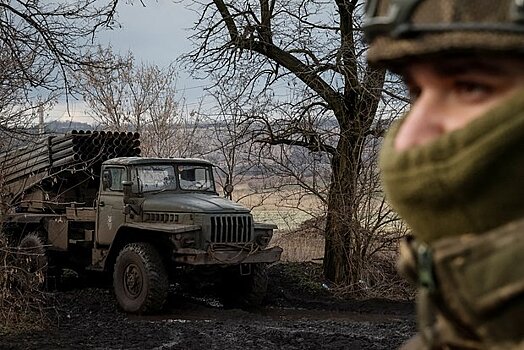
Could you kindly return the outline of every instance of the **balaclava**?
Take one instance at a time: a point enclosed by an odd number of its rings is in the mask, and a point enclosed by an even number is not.
[[[391,128],[385,139],[380,158],[383,185],[387,197],[392,206],[412,228],[415,236],[428,243],[440,238],[468,233],[481,233],[513,220],[524,216],[524,91],[520,91],[506,101],[462,128],[446,134],[427,144],[400,152],[394,150],[394,140],[402,120]]]

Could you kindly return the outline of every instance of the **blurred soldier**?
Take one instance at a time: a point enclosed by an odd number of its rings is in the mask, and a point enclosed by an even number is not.
[[[399,269],[418,283],[419,293],[417,302],[419,334],[404,345],[405,349],[524,349],[524,0],[369,0],[366,8],[367,16],[364,29],[370,45],[368,60],[372,63],[384,66],[403,77],[412,99],[411,111],[388,132],[382,150],[380,164],[384,189],[391,204],[412,228],[414,238],[403,243]]]

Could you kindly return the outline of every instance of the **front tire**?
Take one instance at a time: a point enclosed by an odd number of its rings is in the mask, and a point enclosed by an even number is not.
[[[168,287],[169,285],[167,272],[159,252],[150,243],[132,243],[125,246],[121,251],[116,260],[113,277],[113,282],[116,298],[120,306],[125,312],[132,313],[153,313],[161,310],[167,298]]]

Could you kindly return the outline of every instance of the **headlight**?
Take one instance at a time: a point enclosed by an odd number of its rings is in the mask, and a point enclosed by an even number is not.
[[[271,230],[265,230],[263,231],[255,231],[256,236],[255,240],[257,244],[264,248],[268,245],[272,237],[273,233],[273,231]]]
[[[195,246],[195,238],[194,233],[190,233],[192,234],[177,234],[173,236],[171,236],[171,240],[178,249],[181,248],[194,248]]]

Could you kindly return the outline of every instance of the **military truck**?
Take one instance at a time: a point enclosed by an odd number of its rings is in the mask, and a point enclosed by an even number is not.
[[[184,273],[206,271],[217,280],[217,287],[226,305],[250,306],[259,304],[265,295],[267,284],[267,264],[279,260],[282,250],[278,247],[267,248],[276,225],[256,223],[248,209],[219,195],[214,181],[213,164],[203,159],[140,158],[139,135],[130,133],[73,131],[69,134],[42,139],[35,145],[26,146],[0,155],[2,166],[2,231],[15,243],[34,252],[45,252],[50,267],[66,267],[81,271],[100,271],[112,275],[115,296],[121,308],[128,313],[153,313],[161,310],[166,300],[170,283]],[[36,259],[34,268],[43,268],[41,259]]]

